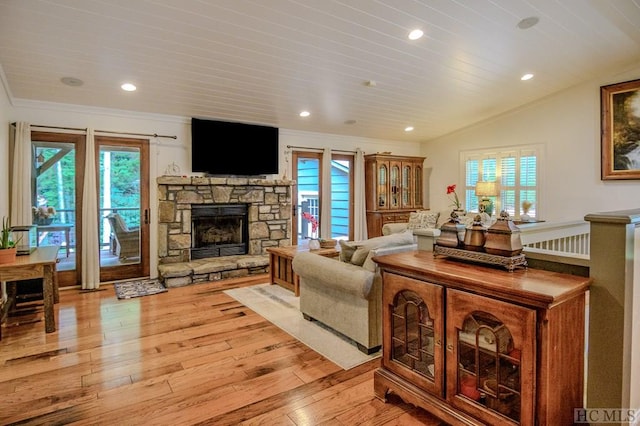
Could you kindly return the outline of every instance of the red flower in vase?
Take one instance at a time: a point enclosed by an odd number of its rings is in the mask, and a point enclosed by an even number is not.
[[[453,194],[454,198],[452,199],[453,203],[451,205],[455,207],[456,211],[457,210],[461,209],[461,204],[457,195],[456,191],[456,185],[454,184],[452,185],[448,185],[447,188],[447,195],[452,194]]]
[[[317,219],[312,215],[308,212],[303,212],[302,215],[302,217],[311,223],[312,227],[312,232],[316,232],[318,228],[319,225]]]

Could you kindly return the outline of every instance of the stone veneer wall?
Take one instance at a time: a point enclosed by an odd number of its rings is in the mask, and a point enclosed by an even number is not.
[[[291,245],[291,188],[293,181],[244,178],[187,177],[171,176],[162,176],[157,178],[159,203],[158,208],[158,250],[160,277],[179,273],[183,278],[187,270],[196,264],[200,265],[209,261],[215,264],[230,264],[232,259],[243,258],[243,256],[231,256],[190,261],[191,235],[191,204],[245,203],[249,205],[249,240],[247,257],[267,257],[266,248]],[[181,285],[188,284],[186,279],[181,279]]]

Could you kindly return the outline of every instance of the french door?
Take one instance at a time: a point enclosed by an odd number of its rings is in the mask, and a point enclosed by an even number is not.
[[[100,282],[119,280],[149,275],[149,181],[148,140],[95,136],[98,180],[98,222],[100,249]]]
[[[94,249],[100,252],[100,281],[108,281],[149,275],[149,179],[148,140],[95,136],[96,148],[97,191],[98,218],[84,218],[81,211],[86,155],[86,135],[79,134],[32,131],[31,135],[33,156],[32,185],[33,222],[37,229],[38,245],[59,245],[58,281],[60,286],[80,285],[82,259],[89,248],[82,247],[82,233],[90,227],[98,227],[100,245]],[[137,237],[129,240],[125,257],[117,241],[115,233],[109,225],[106,216],[117,212],[129,228],[137,228]],[[133,257],[134,245],[138,255]]]
[[[60,245],[57,269],[59,286],[72,286],[80,284],[81,276],[80,267],[82,260],[81,234],[83,226],[83,219],[78,206],[81,206],[81,189],[84,181],[85,135],[32,131],[31,135],[33,159],[32,180],[32,204],[34,211],[33,222],[37,230],[37,245]]]

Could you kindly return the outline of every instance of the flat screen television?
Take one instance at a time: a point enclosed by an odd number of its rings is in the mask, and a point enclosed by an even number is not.
[[[278,174],[279,162],[279,135],[278,128],[267,126],[255,125],[236,122],[227,122],[192,118],[192,171],[204,173],[215,176],[260,176],[272,174]]]

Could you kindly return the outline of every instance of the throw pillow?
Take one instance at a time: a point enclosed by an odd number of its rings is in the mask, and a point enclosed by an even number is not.
[[[428,210],[423,210],[418,212],[422,215],[422,221],[426,228],[435,228],[439,217],[440,212],[435,212]]]
[[[418,229],[422,227],[422,215],[416,212],[411,212],[410,215],[407,227],[407,229],[413,230],[414,229]]]
[[[350,242],[343,240],[339,240],[340,250],[339,261],[350,263],[353,255],[357,248],[354,242]]]
[[[362,266],[366,259],[370,251],[370,250],[382,247],[390,247],[410,244],[414,244],[414,238],[411,229],[404,232],[385,236],[375,237],[358,243],[358,246],[351,258],[351,263],[360,266]]]
[[[414,212],[410,213],[410,216],[408,224],[407,229],[412,229],[435,228],[438,219],[439,213],[426,210],[420,210],[422,211]]]

